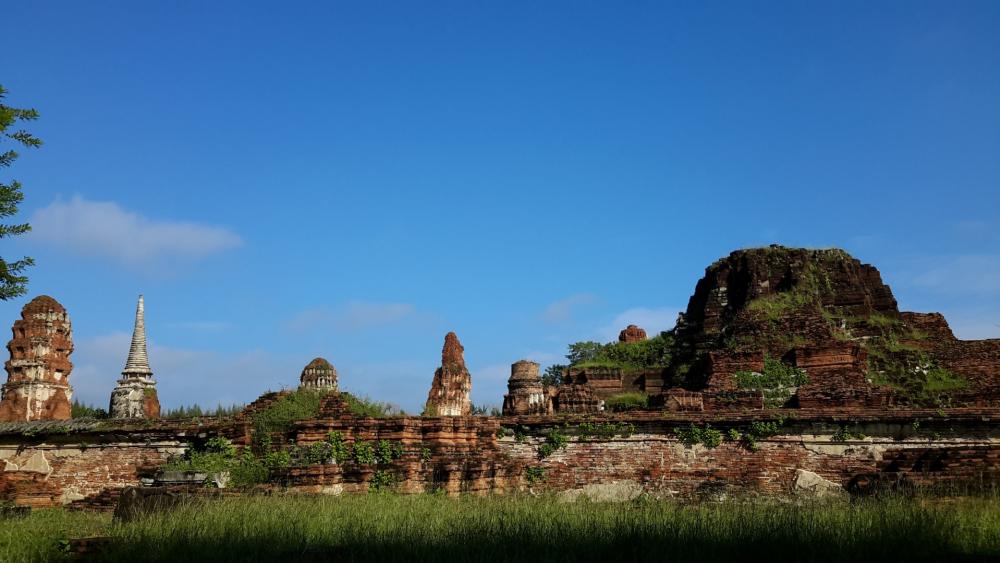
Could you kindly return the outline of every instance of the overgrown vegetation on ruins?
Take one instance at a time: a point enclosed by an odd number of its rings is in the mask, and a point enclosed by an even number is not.
[[[614,412],[623,412],[646,409],[649,405],[649,396],[643,392],[627,392],[614,395],[605,400],[605,409]]]
[[[272,470],[288,467],[324,463],[331,460],[340,463],[351,461],[364,465],[387,464],[403,455],[402,444],[383,440],[375,443],[359,442],[347,443],[339,432],[331,432],[326,441],[315,443],[308,447],[273,443],[274,439],[291,430],[296,421],[312,419],[318,416],[322,400],[326,392],[304,389],[286,394],[270,405],[251,414],[252,443],[239,454],[236,447],[225,437],[215,437],[198,446],[192,445],[184,456],[171,460],[164,468],[168,470],[213,473],[228,472],[233,487],[248,487],[266,482]],[[346,393],[339,393],[352,413],[357,416],[382,417],[395,415],[400,411],[387,403],[376,402]],[[384,470],[375,487],[385,489],[390,487],[389,476]]]
[[[600,367],[619,368],[627,370],[640,370],[650,368],[662,368],[669,365],[673,343],[673,338],[670,333],[665,332],[646,340],[635,342],[615,342],[604,344],[592,341],[579,342],[569,345],[568,357],[570,367],[582,368],[591,367]]]
[[[915,561],[985,560],[1000,555],[1000,504],[994,496],[947,501],[888,499],[792,504],[762,501],[689,505],[643,498],[622,504],[585,502],[560,503],[549,497],[465,497],[457,499],[436,495],[369,495],[335,497],[251,497],[195,502],[122,524],[112,524],[108,514],[39,511],[0,527],[0,560],[15,562],[57,561],[69,538],[98,534],[112,537],[101,560],[114,561],[256,561],[291,560],[412,561],[543,560],[547,561],[616,560],[700,561],[743,560],[790,561],[898,560]]]
[[[761,373],[746,371],[736,372],[733,376],[737,386],[741,389],[747,389],[763,392],[765,408],[782,408],[793,395],[796,388],[807,383],[809,379],[806,373],[801,369],[791,366],[771,357],[765,356],[764,361],[764,367]]]

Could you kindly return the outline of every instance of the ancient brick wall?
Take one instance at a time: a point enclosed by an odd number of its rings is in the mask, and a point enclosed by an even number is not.
[[[93,421],[14,423],[0,424],[0,499],[22,505],[41,507],[63,505],[76,502],[87,503],[110,495],[111,499],[103,504],[110,506],[116,493],[125,487],[141,485],[142,475],[151,475],[170,458],[185,453],[189,441],[203,439],[210,434],[220,433],[219,427],[188,421],[183,423],[133,424],[112,425]]]
[[[333,494],[367,491],[382,485],[404,493],[435,492],[483,494],[530,490],[577,491],[621,487],[662,496],[688,496],[708,492],[790,494],[803,487],[803,474],[836,490],[883,479],[917,486],[1000,486],[1000,429],[995,422],[998,409],[953,409],[946,411],[892,411],[860,408],[729,413],[696,412],[640,413],[611,418],[594,416],[442,417],[364,418],[342,415],[298,423],[275,448],[308,448],[336,433],[347,443],[392,444],[399,448],[393,459],[363,462],[355,458],[340,462],[314,463],[273,471],[270,487],[308,493]],[[245,421],[231,420],[198,425],[194,422],[105,427],[95,424],[69,427],[37,426],[27,435],[0,426],[0,499],[33,506],[51,506],[70,502],[109,507],[122,487],[138,485],[173,455],[182,455],[188,443],[223,434],[245,445],[249,427]],[[756,423],[775,423],[777,416],[785,416],[775,435],[758,437],[755,447],[725,438],[717,447],[683,444],[676,431],[692,426],[745,433]],[[565,447],[546,448],[553,430],[565,437]]]
[[[760,438],[754,451],[744,443],[725,440],[718,447],[682,444],[674,430],[692,425],[745,432],[754,421],[774,421],[760,413],[724,414],[695,413],[641,414],[615,418],[521,416],[497,418],[415,419],[337,419],[311,422],[299,430],[295,440],[304,447],[322,440],[331,429],[340,432],[347,440],[402,442],[406,454],[389,464],[360,465],[353,461],[289,469],[280,476],[285,485],[308,492],[335,493],[368,490],[376,473],[393,473],[399,492],[505,492],[530,488],[560,491],[617,486],[622,483],[658,495],[695,495],[704,490],[790,494],[801,484],[801,472],[823,479],[832,487],[844,489],[859,479],[886,474],[916,485],[1000,484],[1000,432],[992,422],[993,411],[957,410],[943,415],[936,411],[919,411],[889,416],[882,410],[859,408],[811,413],[782,425],[778,435]],[[566,446],[542,457],[547,432],[555,429],[568,438]],[[594,425],[615,425],[614,436],[596,436]],[[589,435],[580,436],[584,424],[592,425]],[[940,463],[918,463],[913,460],[939,459]]]

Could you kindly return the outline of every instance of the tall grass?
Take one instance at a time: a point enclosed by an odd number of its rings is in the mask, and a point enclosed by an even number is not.
[[[622,560],[699,561],[761,560],[766,561],[975,561],[1000,555],[1000,507],[995,498],[968,498],[952,501],[894,500],[793,504],[770,501],[692,505],[643,499],[623,504],[557,502],[554,497],[466,497],[455,499],[433,495],[402,496],[377,494],[365,496],[319,497],[257,497],[198,502],[126,524],[113,524],[106,528],[114,540],[102,559],[109,561],[521,561],[615,561]]]
[[[0,561],[7,563],[20,563],[56,561],[63,558],[62,551],[67,545],[68,538],[83,537],[106,532],[111,522],[111,515],[65,511],[60,509],[36,511],[26,518],[0,518]]]

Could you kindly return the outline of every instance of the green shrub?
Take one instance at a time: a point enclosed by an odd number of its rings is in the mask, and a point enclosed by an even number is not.
[[[343,464],[352,457],[352,446],[344,441],[342,433],[338,431],[330,431],[327,436],[327,442],[330,446],[331,450],[331,456],[334,461],[339,464]]]
[[[605,422],[597,424],[588,422],[580,424],[577,428],[578,436],[582,439],[588,439],[593,436],[602,439],[610,440],[616,436],[620,436],[626,438],[634,434],[635,428],[633,424],[624,422]]]
[[[264,465],[270,469],[283,468],[288,467],[291,463],[291,453],[287,451],[279,450],[277,451],[272,451],[265,454],[263,459]]]
[[[742,433],[741,437],[741,441],[744,447],[750,451],[758,451],[759,447],[758,440],[779,434],[784,423],[784,419],[779,417],[778,419],[770,421],[754,421],[749,424],[746,432]]]
[[[642,392],[628,392],[614,395],[605,400],[605,409],[615,412],[622,412],[646,409],[648,405],[649,398],[647,394]]]
[[[719,446],[722,442],[722,433],[718,430],[712,428],[708,424],[703,428],[697,426],[692,423],[686,428],[677,428],[673,430],[680,442],[689,447],[699,443],[709,448],[714,448]]]
[[[558,429],[551,429],[546,435],[546,440],[539,448],[539,455],[543,458],[547,457],[556,451],[566,448],[568,443],[568,437]]]
[[[375,450],[371,443],[365,442],[355,442],[353,447],[354,453],[354,460],[358,463],[364,465],[372,465],[377,463],[378,459],[376,455]]]
[[[386,470],[376,470],[372,475],[369,485],[369,491],[374,492],[388,492],[395,488],[398,482],[398,478],[393,472]]]
[[[323,464],[332,457],[332,447],[330,443],[326,442],[317,442],[310,445],[306,452],[306,462],[309,464]]]
[[[210,439],[201,447],[189,446],[184,456],[172,459],[164,465],[164,469],[171,471],[191,471],[213,473],[228,471],[237,463],[236,447],[227,439],[223,437],[215,437]]]
[[[387,440],[379,440],[376,449],[376,456],[380,462],[388,464],[404,455],[404,448],[402,442],[391,442]]]
[[[525,477],[528,484],[531,485],[544,481],[545,477],[545,468],[540,466],[534,466],[525,468]]]

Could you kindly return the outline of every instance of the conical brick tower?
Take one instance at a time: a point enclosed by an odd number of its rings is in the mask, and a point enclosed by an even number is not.
[[[436,370],[425,408],[425,413],[430,416],[466,416],[471,414],[471,376],[465,365],[463,353],[464,349],[454,332],[449,332],[446,336],[442,354],[442,366]]]

